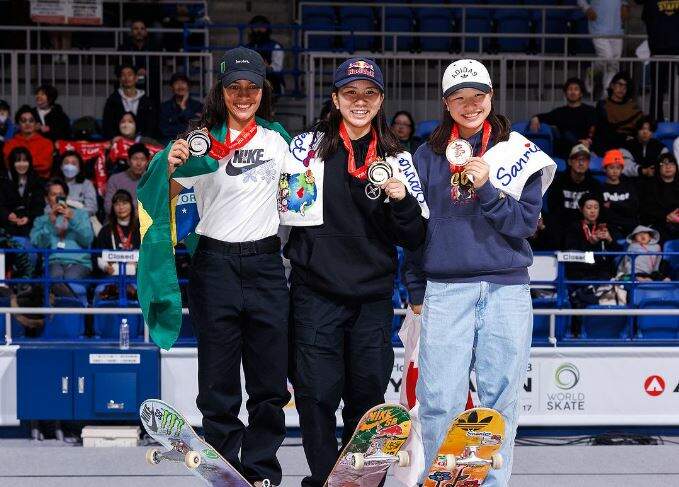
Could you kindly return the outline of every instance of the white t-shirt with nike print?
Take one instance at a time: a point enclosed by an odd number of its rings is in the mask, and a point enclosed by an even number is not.
[[[285,159],[289,153],[288,145],[278,132],[259,126],[255,135],[244,147],[231,153],[219,161],[219,169],[215,172],[193,177],[175,178],[177,182],[186,188],[194,188],[200,220],[195,233],[226,242],[243,242],[259,240],[277,234],[279,223],[279,217],[277,207],[277,193],[280,174]],[[235,140],[241,132],[230,129],[230,140]]]

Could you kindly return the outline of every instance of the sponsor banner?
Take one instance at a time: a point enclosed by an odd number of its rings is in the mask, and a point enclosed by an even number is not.
[[[520,425],[533,426],[623,425],[679,425],[679,348],[665,347],[590,347],[556,348],[532,348],[526,377],[520,396]],[[182,348],[161,352],[161,398],[177,407],[193,425],[199,425],[201,416],[195,405],[197,390],[197,361],[195,348]],[[403,361],[403,348],[395,348],[395,361],[385,398],[387,402],[399,403]],[[285,409],[287,427],[297,427],[299,423],[293,397]],[[473,375],[470,384],[475,404],[480,404]],[[243,421],[248,420],[245,408],[246,394],[243,388],[243,405],[240,416]],[[341,405],[336,416],[341,426]]]
[[[52,24],[91,25],[101,25],[103,18],[103,0],[30,0],[30,12],[31,20],[37,23]]]

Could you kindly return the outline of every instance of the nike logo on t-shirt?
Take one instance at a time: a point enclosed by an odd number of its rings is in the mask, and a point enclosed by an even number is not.
[[[230,176],[238,176],[248,171],[271,161],[273,159],[263,159],[264,149],[246,149],[244,150],[237,150],[230,161],[226,164],[225,169],[226,174]]]

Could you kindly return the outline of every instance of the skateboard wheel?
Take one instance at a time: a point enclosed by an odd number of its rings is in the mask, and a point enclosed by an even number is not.
[[[187,467],[192,470],[196,468],[200,465],[202,461],[200,453],[196,451],[189,451],[185,456],[184,462]]]
[[[271,483],[269,479],[264,479],[262,482],[262,487],[271,487]]]
[[[446,454],[445,457],[445,467],[447,470],[451,470],[455,468],[457,464],[457,461],[455,455],[451,454]]]
[[[363,468],[364,464],[364,454],[360,453],[349,453],[348,456],[348,460],[351,467],[356,470],[360,470]]]
[[[502,468],[503,464],[503,458],[500,453],[494,453],[491,457],[491,466],[492,468],[497,470]]]
[[[161,457],[159,456],[161,452],[161,450],[157,448],[152,448],[147,450],[146,455],[146,462],[151,465],[158,465],[161,461]]]
[[[410,465],[410,461],[409,452],[407,451],[399,451],[397,456],[398,458],[398,466],[401,467],[406,467]]]

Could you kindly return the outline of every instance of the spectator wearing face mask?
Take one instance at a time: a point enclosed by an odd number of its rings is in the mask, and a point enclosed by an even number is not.
[[[60,172],[60,178],[66,182],[69,188],[68,206],[83,209],[87,212],[90,217],[95,216],[98,210],[96,191],[92,182],[84,176],[82,172],[83,166],[83,161],[80,155],[74,151],[66,151],[61,155]]]
[[[132,195],[136,208],[137,194],[137,186],[141,178],[146,171],[150,158],[150,152],[144,144],[140,143],[136,143],[128,149],[128,163],[129,167],[126,171],[115,174],[109,178],[107,185],[104,207],[106,213],[109,214],[112,207],[112,199],[115,193],[120,189],[124,189]]]
[[[114,174],[126,170],[128,167],[127,163],[128,159],[128,151],[131,146],[136,143],[140,143],[145,145],[150,149],[160,149],[161,147],[158,141],[153,138],[139,134],[137,130],[137,120],[135,116],[132,112],[125,112],[122,116],[118,125],[118,134],[113,138],[110,150],[108,156],[108,170],[110,174]]]
[[[252,18],[249,23],[250,28],[249,37],[249,43],[245,46],[259,53],[265,61],[266,69],[266,78],[272,85],[273,93],[278,95],[284,93],[284,79],[282,74],[285,54],[282,45],[271,38],[271,23],[264,15],[257,15]]]
[[[44,179],[49,179],[52,169],[54,147],[52,141],[44,137],[39,133],[38,126],[38,116],[36,112],[27,105],[23,105],[17,112],[15,116],[15,121],[20,130],[11,139],[6,142],[3,148],[5,159],[7,162],[9,153],[16,147],[24,147],[28,149],[32,156],[33,165],[34,169],[39,176]]]
[[[40,123],[40,131],[43,136],[53,141],[69,139],[71,134],[70,121],[60,104],[55,104],[59,93],[54,86],[45,84],[38,87],[35,93],[36,111],[38,115]]]
[[[155,136],[157,125],[157,106],[146,94],[144,90],[140,90],[136,86],[138,76],[133,65],[129,64],[122,64],[117,68],[116,73],[120,87],[109,96],[104,106],[103,119],[103,133],[106,138],[111,139],[117,135],[119,122],[126,111],[135,114],[137,133],[151,137]]]
[[[170,86],[173,93],[173,97],[162,104],[160,110],[159,128],[164,144],[176,138],[178,134],[187,130],[189,121],[199,116],[202,111],[203,107],[202,103],[190,96],[190,89],[191,83],[188,77],[181,73],[174,73],[170,80]]]
[[[11,151],[8,158],[9,170],[6,176],[0,178],[0,226],[5,228],[11,235],[27,237],[35,219],[43,214],[44,206],[44,194],[43,183],[33,170],[31,153],[25,147],[17,147]]]

